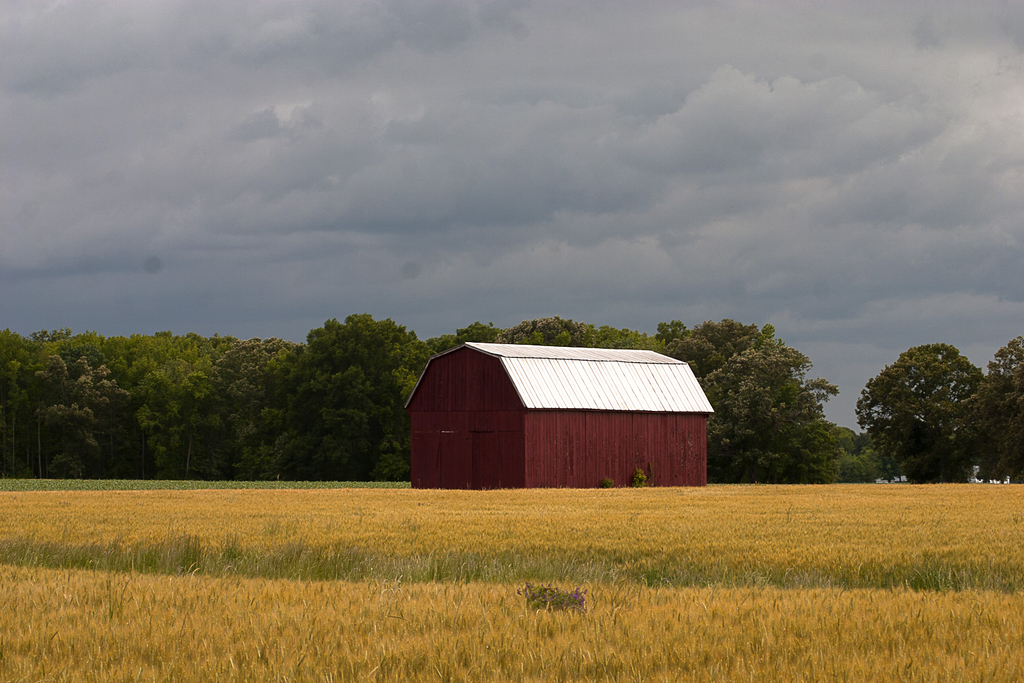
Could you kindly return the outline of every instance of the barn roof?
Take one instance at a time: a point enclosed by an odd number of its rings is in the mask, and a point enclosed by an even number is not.
[[[714,411],[687,363],[650,351],[481,343],[469,342],[446,353],[465,347],[499,358],[525,407],[529,409],[550,409],[706,413]]]

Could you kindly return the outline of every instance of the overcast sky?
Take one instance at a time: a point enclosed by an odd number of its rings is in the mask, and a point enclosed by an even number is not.
[[[855,428],[854,403],[866,381],[913,344],[951,342],[983,368],[997,349],[1024,330],[1024,2],[992,2],[467,2],[68,1],[0,3],[0,325],[22,334],[61,327],[112,335],[171,331],[302,340],[325,320],[365,312],[391,318],[426,339],[478,320],[504,326],[549,315],[652,332],[660,320],[768,322],[842,392],[827,408],[830,419]]]

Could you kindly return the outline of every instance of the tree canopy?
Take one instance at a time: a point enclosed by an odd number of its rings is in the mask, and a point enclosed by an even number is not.
[[[1006,476],[1017,478],[1024,476],[1024,336],[1017,336],[996,352],[994,359],[987,366],[988,372],[977,393],[969,412],[978,427],[981,477],[1001,479]]]
[[[448,334],[428,339],[426,342],[432,353],[439,353],[467,342],[494,343],[502,330],[494,326],[493,321],[486,324],[477,321],[466,327],[457,329],[455,334]]]
[[[467,341],[552,344],[657,350],[689,363],[716,410],[708,422],[708,480],[715,482],[780,482],[870,481],[903,473],[918,481],[963,480],[972,465],[980,465],[985,478],[1024,477],[1024,337],[1017,337],[997,352],[985,376],[950,345],[934,344],[911,348],[867,384],[857,405],[862,435],[834,426],[823,417],[823,405],[838,389],[824,378],[810,378],[811,359],[777,338],[773,328],[726,319],[688,326],[677,320],[658,324],[656,334],[553,317],[529,320],[505,329],[479,321],[427,341],[393,321],[360,314],[326,321],[302,342],[164,333],[110,337],[62,328],[24,336],[0,329],[0,477],[271,479],[405,479],[408,475],[410,442],[404,404],[429,356]]]
[[[708,480],[716,482],[829,483],[836,478],[838,454],[833,426],[824,418],[823,403],[839,392],[835,386],[820,378],[806,379],[812,361],[777,338],[773,326],[744,325],[726,318],[719,322],[707,321],[669,342],[668,354],[690,363],[715,411],[708,421]]]
[[[587,346],[587,335],[590,330],[588,324],[555,317],[528,320],[500,332],[494,340],[498,343],[547,345],[552,346],[573,346],[578,347]]]
[[[907,477],[916,482],[946,482],[967,480],[971,463],[971,450],[977,432],[971,428],[968,401],[982,384],[984,374],[952,345],[938,343],[916,346],[902,353],[894,364],[885,367],[879,375],[868,381],[857,403],[857,415],[860,426],[868,432],[877,448],[897,462]]]
[[[35,333],[28,339],[7,331],[0,333],[0,407],[3,413],[2,476],[248,479],[403,479],[408,476],[410,435],[404,404],[430,354],[472,341],[664,350],[693,364],[717,410],[709,429],[712,480],[827,481],[832,475],[832,440],[821,418],[820,404],[833,390],[824,380],[805,380],[808,359],[774,338],[774,330],[727,320],[702,323],[691,330],[679,320],[659,324],[657,334],[554,317],[528,320],[504,330],[480,321],[424,342],[398,323],[362,314],[327,321],[301,344],[275,339],[240,339],[166,333],[106,338],[94,332],[75,334],[68,328]]]
[[[688,362],[698,378],[704,378],[725,365],[727,361],[752,346],[762,333],[756,324],[745,325],[730,319],[724,319],[719,322],[707,321],[698,325],[691,331],[683,331],[673,336],[666,348],[666,355]],[[659,330],[659,334],[671,335],[671,329]]]
[[[405,398],[410,394],[430,353],[429,347],[412,333],[389,319],[377,321],[367,314],[349,316],[343,324],[333,319],[309,333],[306,345],[298,350],[286,381],[288,396],[287,425],[277,464],[278,473],[290,479],[376,480],[401,480],[409,477],[409,421],[404,409]]]

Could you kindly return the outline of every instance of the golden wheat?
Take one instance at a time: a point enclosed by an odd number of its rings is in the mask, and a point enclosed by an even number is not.
[[[428,580],[437,578],[504,581],[566,579],[612,581],[624,578],[652,585],[745,585],[949,588],[1024,590],[1024,488],[1008,486],[860,486],[816,487],[710,487],[703,489],[475,491],[357,490],[74,492],[0,493],[0,561],[23,565],[88,567],[302,578],[398,578]]]
[[[103,573],[88,571],[0,567],[0,680],[9,681],[426,681],[825,681],[1019,681],[1024,675],[1024,595],[978,591],[930,592],[870,590],[745,588],[653,589],[623,583],[591,587],[589,613],[532,611],[509,585],[381,582],[324,582]]]

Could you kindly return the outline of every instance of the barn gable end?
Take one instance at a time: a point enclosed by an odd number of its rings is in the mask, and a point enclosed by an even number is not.
[[[706,481],[706,421],[711,407],[687,364],[653,352],[469,343],[430,358],[406,405],[412,424],[412,486],[426,488],[595,487],[606,477],[623,486],[637,468],[644,470],[653,485],[704,485]]]

